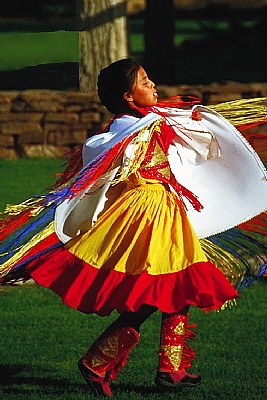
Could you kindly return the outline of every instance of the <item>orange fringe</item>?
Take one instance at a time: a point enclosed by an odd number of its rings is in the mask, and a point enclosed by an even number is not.
[[[259,215],[246,222],[241,224],[238,226],[240,229],[249,231],[265,235],[267,234],[267,213],[265,212],[264,212]]]

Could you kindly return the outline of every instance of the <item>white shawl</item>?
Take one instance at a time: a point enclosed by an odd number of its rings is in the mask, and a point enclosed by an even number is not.
[[[189,110],[183,110],[170,108],[159,109],[174,128],[177,135],[169,149],[169,160],[173,173],[181,184],[197,195],[204,208],[200,213],[196,211],[188,204],[188,215],[195,231],[199,238],[207,237],[231,228],[250,219],[267,209],[267,172],[257,154],[238,130],[219,114],[206,107],[198,105]],[[113,170],[104,187],[94,195],[86,196],[82,193],[73,199],[65,201],[57,207],[55,219],[55,226],[57,234],[62,241],[66,242],[72,237],[78,234],[80,225],[87,220],[95,222],[99,213],[104,207],[106,199],[105,195],[119,168]],[[85,142],[83,150],[83,159],[85,164],[113,146],[128,135],[141,129],[162,116],[151,112],[145,117],[140,119],[130,116],[125,116],[114,121],[109,132],[91,137]],[[202,116],[202,121],[195,121],[191,118],[192,112],[196,108]]]

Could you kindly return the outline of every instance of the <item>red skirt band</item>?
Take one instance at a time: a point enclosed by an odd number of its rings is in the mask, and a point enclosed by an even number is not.
[[[102,316],[109,315],[114,309],[120,313],[138,310],[143,303],[155,306],[163,312],[169,313],[178,312],[187,305],[192,305],[205,310],[211,310],[219,308],[227,301],[237,298],[238,294],[220,270],[209,261],[196,263],[181,271],[167,274],[151,275],[146,271],[138,275],[132,275],[112,270],[95,268],[77,257],[63,247],[52,251],[50,255],[45,255],[30,263],[27,269],[34,280],[39,284],[50,289],[61,297],[65,304],[83,313],[95,313]]]

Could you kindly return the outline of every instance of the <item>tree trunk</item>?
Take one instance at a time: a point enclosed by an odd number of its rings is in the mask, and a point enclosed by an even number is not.
[[[175,8],[173,0],[147,0],[147,4],[145,14],[145,26],[144,30],[145,42],[145,66],[147,69],[151,78],[157,83],[174,84],[175,82],[175,57],[174,35],[175,33]]]
[[[126,4],[125,0],[83,0],[83,9],[81,15],[81,19],[84,29],[80,34],[80,90],[83,92],[93,92],[96,88],[97,77],[101,69],[113,62],[117,60],[128,56],[128,39],[126,17]]]

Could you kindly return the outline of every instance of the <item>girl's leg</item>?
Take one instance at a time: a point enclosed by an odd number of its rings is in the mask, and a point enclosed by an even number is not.
[[[156,307],[149,305],[143,304],[137,312],[127,312],[120,315],[114,323],[117,326],[122,326],[120,327],[126,326],[130,326],[136,330],[138,333],[140,327],[152,314],[158,310],[157,307]]]
[[[118,373],[124,365],[125,365],[131,349],[136,346],[139,341],[139,329],[142,323],[153,313],[158,309],[144,304],[137,312],[128,312],[120,315],[92,345],[78,363],[79,368],[83,376],[96,395],[104,394],[109,397],[113,396],[109,386],[109,380],[115,380]]]
[[[158,369],[156,377],[156,384],[160,386],[174,387],[181,386],[195,386],[201,383],[201,379],[198,375],[190,374],[186,371],[190,367],[195,355],[193,351],[189,346],[186,340],[194,338],[196,334],[188,329],[196,326],[194,325],[188,325],[189,306],[178,313],[171,314],[163,313],[162,316],[162,320],[160,344]]]

